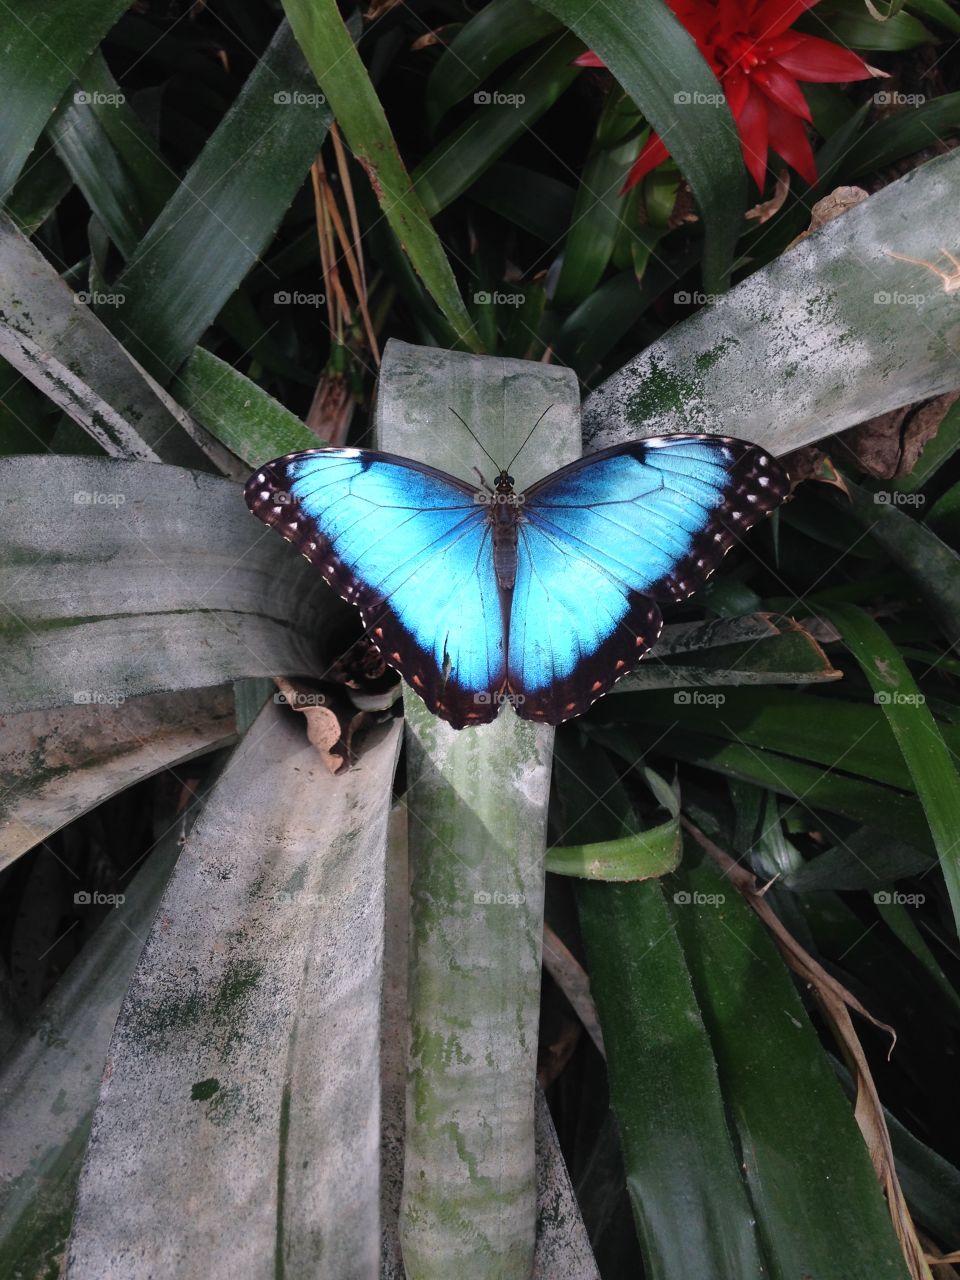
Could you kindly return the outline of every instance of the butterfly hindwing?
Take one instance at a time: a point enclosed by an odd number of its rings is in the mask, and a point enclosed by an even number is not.
[[[351,449],[323,449],[290,455],[268,464],[251,477],[245,495],[252,511],[288,539],[309,559],[342,597],[359,608],[368,634],[386,659],[413,686],[431,710],[457,727],[493,720],[499,710],[495,694],[503,687],[505,672],[503,603],[494,572],[489,522],[471,487],[431,468],[390,455]]]
[[[678,435],[618,446],[582,458],[532,486],[522,497],[517,580],[512,607],[508,647],[508,688],[521,716],[556,723],[579,714],[640,661],[659,635],[661,617],[654,601],[679,601],[701,587],[742,533],[781,501],[789,488],[785,470],[760,448],[727,437]]]
[[[556,724],[581,713],[638,663],[660,634],[662,619],[656,603],[647,596],[630,591],[618,577],[576,545],[535,520],[529,520],[519,528],[517,577],[511,614],[508,649],[508,691],[520,717]]]

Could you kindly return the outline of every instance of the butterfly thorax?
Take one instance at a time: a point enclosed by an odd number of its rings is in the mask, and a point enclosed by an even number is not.
[[[489,503],[488,517],[492,526],[494,567],[499,587],[503,590],[512,590],[516,581],[518,529],[523,495],[515,493],[513,477],[504,470],[497,476],[493,491],[487,495]]]

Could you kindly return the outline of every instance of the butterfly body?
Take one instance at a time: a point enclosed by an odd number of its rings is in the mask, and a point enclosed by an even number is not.
[[[684,599],[703,583],[744,530],[779,503],[789,484],[777,461],[745,442],[717,436],[673,436],[613,447],[570,464],[519,493],[506,469],[480,488],[430,467],[394,455],[351,449],[319,449],[266,463],[247,483],[246,498],[252,512],[294,544],[344,599],[358,606],[370,639],[435,712],[457,728],[491,721],[508,701],[522,718],[556,723],[580,713],[636,665],[658,637],[662,622],[658,603]]]
[[[501,591],[512,591],[515,584],[517,565],[517,552],[521,502],[522,496],[515,492],[513,479],[504,469],[497,477],[493,491],[489,495],[489,509],[488,518],[491,524],[494,568]],[[476,497],[482,500],[488,496],[480,489]]]

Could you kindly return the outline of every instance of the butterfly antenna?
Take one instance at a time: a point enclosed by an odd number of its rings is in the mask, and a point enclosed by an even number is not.
[[[462,424],[490,461],[498,473],[501,469],[499,465],[491,455],[480,440],[457,411],[448,405],[450,411]]]
[[[528,433],[521,445],[508,464],[506,470],[509,471],[512,467],[517,458],[532,436],[537,427],[553,406],[551,403],[542,413]]]

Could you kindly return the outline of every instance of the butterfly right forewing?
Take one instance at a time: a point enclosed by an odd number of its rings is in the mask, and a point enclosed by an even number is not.
[[[781,465],[761,448],[728,437],[677,435],[617,446],[580,459],[532,486],[523,496],[520,559],[508,641],[508,688],[521,716],[556,723],[579,714],[640,661],[659,635],[660,615],[655,601],[682,600],[701,587],[742,534],[783,499],[790,485]]]

